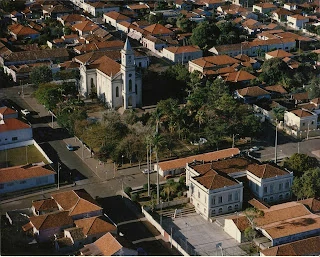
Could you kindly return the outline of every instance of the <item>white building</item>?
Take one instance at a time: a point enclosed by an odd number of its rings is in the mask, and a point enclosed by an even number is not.
[[[55,184],[55,172],[47,169],[43,167],[39,166],[25,165],[27,166],[18,166],[0,169],[0,194],[12,192],[51,184]]]
[[[117,12],[113,11],[102,14],[104,15],[103,16],[103,21],[108,24],[116,28],[117,28],[117,24],[121,22],[122,21],[126,21],[130,23],[131,23],[131,18],[128,17]]]
[[[197,47],[193,46],[182,46],[174,47],[176,46],[172,46],[170,47],[164,48],[162,52],[162,56],[166,58],[175,63],[183,63],[181,64],[187,63],[191,60],[197,59],[202,57],[202,50]]]
[[[31,126],[17,119],[13,118],[8,118],[10,119],[0,120],[0,146],[2,145],[6,145],[8,144],[21,142],[33,139],[33,135]]]
[[[105,13],[113,11],[118,12],[120,11],[120,7],[112,4],[111,3],[109,4],[101,2],[84,2],[82,5],[83,10],[87,12],[96,17],[99,17],[103,15],[103,13]]]
[[[309,18],[307,17],[305,17],[299,14],[294,15],[288,16],[287,17],[287,22],[288,26],[289,26],[295,29],[303,29],[305,25],[305,24],[309,22]]]
[[[189,194],[191,203],[195,206],[196,211],[207,219],[213,216],[237,211],[242,209],[243,195],[243,185],[240,181],[243,177],[249,181],[249,187],[254,195],[258,198],[266,202],[278,202],[291,197],[291,187],[293,179],[293,173],[279,168],[270,164],[258,164],[248,159],[240,157],[236,157],[209,163],[199,164],[196,162],[186,165],[186,185],[189,186]]]
[[[80,91],[83,96],[88,96],[92,93],[96,93],[98,98],[100,99],[111,108],[116,108],[123,107],[124,109],[137,107],[142,105],[142,80],[140,75],[136,71],[134,52],[131,47],[128,39],[127,39],[124,47],[121,51],[121,64],[120,64],[106,56],[103,56],[88,65],[80,65],[80,72],[81,76],[80,83]]]

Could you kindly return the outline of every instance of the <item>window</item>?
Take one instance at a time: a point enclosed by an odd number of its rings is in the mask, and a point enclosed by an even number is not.
[[[237,203],[235,206],[235,210],[238,210],[239,206]]]
[[[228,206],[228,211],[232,211],[232,206]]]
[[[231,192],[228,196],[228,202],[232,201],[232,195]]]
[[[132,80],[130,78],[129,83],[129,92],[132,92]]]
[[[218,212],[221,213],[222,213],[222,208],[219,208]]]
[[[198,198],[200,198],[201,194],[200,196],[200,191],[198,191]]]
[[[264,193],[267,193],[268,191],[268,190],[267,186],[264,186]]]
[[[314,121],[312,121],[311,124],[314,124]]]
[[[238,201],[239,199],[239,192],[237,192],[239,191],[235,192],[235,201]]]
[[[205,207],[204,209],[204,213],[208,212],[207,211]]]
[[[273,201],[273,197],[271,195],[270,200],[271,201]]]
[[[273,184],[271,184],[270,187],[270,193],[273,193]]]
[[[3,189],[4,188],[4,184],[0,184],[0,189]]]
[[[216,197],[215,196],[211,198],[213,199],[211,201],[213,206],[214,205],[216,204]]]
[[[268,198],[263,198],[263,201],[266,202],[267,202]]]
[[[303,121],[302,126],[305,126],[305,123]]]
[[[207,197],[205,195],[205,203],[207,203]]]
[[[18,137],[12,137],[12,141],[14,141],[18,140]]]
[[[219,196],[218,201],[218,203],[222,203],[222,196]]]
[[[129,77],[132,77],[132,74],[130,72]]]
[[[119,97],[119,87],[117,85],[116,90],[116,97]]]
[[[281,193],[279,196],[279,200],[282,200],[283,199],[283,195]]]
[[[138,93],[138,91],[137,84],[135,84],[135,90],[136,96]]]
[[[213,209],[211,212],[211,216],[214,216],[216,213],[217,212]]]
[[[26,184],[27,183],[26,180],[22,180],[24,181],[20,181],[20,184]]]
[[[289,193],[286,193],[285,196],[285,198],[289,198]]]
[[[288,189],[289,187],[289,181],[285,182],[285,188]]]
[[[199,202],[198,204],[197,202],[197,208],[201,207],[200,206]]]
[[[142,65],[140,61],[139,63],[139,67],[142,67]]]
[[[283,184],[281,182],[279,185],[279,191],[282,191],[283,188]]]

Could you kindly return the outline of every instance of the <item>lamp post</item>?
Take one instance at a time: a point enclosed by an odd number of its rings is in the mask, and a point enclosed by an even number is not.
[[[161,208],[160,219],[160,225],[162,228],[162,213],[163,201],[161,201],[160,206],[161,204]]]
[[[124,155],[120,156],[122,157],[122,167],[123,165],[123,161]]]
[[[240,135],[238,134],[233,134],[233,139],[232,148],[236,147],[235,146],[235,137]]]

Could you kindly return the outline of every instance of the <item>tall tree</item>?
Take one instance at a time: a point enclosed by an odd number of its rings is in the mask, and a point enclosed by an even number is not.
[[[154,148],[155,156],[156,154],[157,170],[157,204],[161,203],[160,202],[160,193],[159,176],[159,160],[158,155],[159,149],[163,146],[164,142],[163,137],[158,133],[157,133],[153,136],[152,140],[152,144]]]
[[[216,38],[220,35],[220,31],[218,27],[213,23],[210,23],[206,21],[198,24],[196,28],[193,29],[191,39],[192,44],[199,46],[202,49],[208,49],[212,47],[212,46],[216,44]]]
[[[46,83],[52,81],[52,72],[50,68],[46,66],[39,66],[33,68],[30,74],[30,79],[33,84],[37,87],[42,83]]]
[[[285,160],[284,165],[287,169],[294,172],[294,176],[296,177],[300,177],[308,170],[316,168],[319,164],[318,160],[314,157],[309,156],[305,154],[295,153],[289,159]]]
[[[298,199],[308,198],[313,197],[320,196],[320,168],[318,167],[307,171],[300,177],[296,177],[294,180],[292,187],[292,192],[296,195]]]

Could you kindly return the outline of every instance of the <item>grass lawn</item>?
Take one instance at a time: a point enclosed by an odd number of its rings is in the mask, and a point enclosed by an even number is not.
[[[24,165],[28,163],[37,163],[42,161],[47,164],[48,164],[48,162],[45,158],[38,150],[34,145],[30,145],[30,146],[21,147],[12,149],[4,150],[0,151],[0,167],[9,167],[21,165]]]

